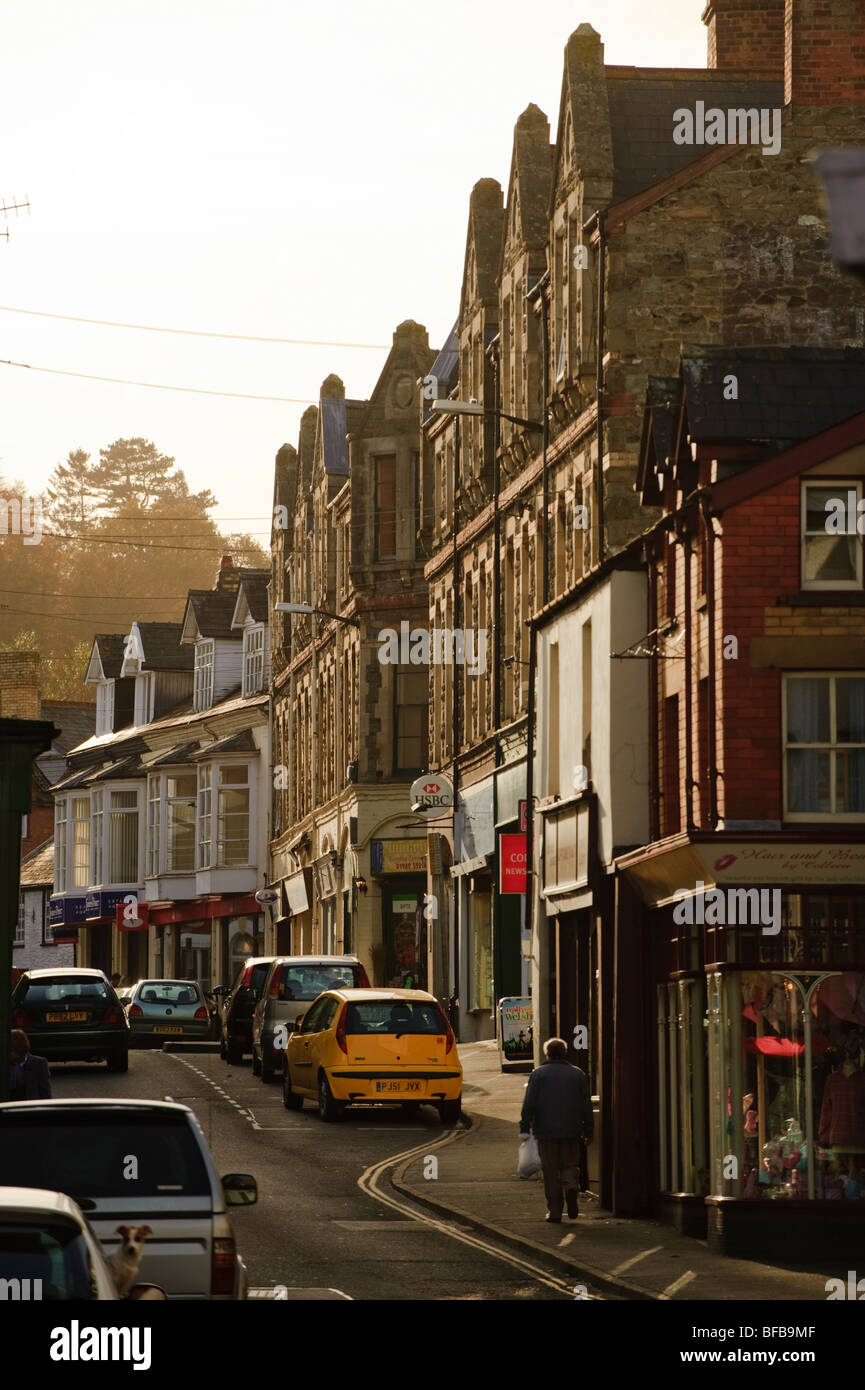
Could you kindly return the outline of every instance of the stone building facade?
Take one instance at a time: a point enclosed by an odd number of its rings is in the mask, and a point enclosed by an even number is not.
[[[286,444],[277,456],[274,508],[272,603],[305,604],[313,614],[274,613],[273,674],[274,783],[272,880],[281,890],[276,945],[280,951],[357,952],[374,983],[427,983],[423,907],[426,857],[426,832],[410,812],[409,785],[427,766],[427,670],[411,662],[401,636],[427,627],[428,603],[423,569],[422,500],[418,437],[418,380],[429,372],[432,356],[425,328],[408,320],[395,330],[390,353],[369,401],[346,400],[342,383],[333,375],[323,382],[319,404],[303,414],[297,450]]]

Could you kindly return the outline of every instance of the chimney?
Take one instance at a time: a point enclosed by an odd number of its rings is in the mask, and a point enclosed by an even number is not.
[[[708,0],[701,18],[708,29],[708,56],[707,65],[710,69],[755,71],[777,73],[779,79],[784,72],[784,40],[785,0]]]
[[[786,0],[785,35],[785,103],[805,107],[865,105],[865,0]]]
[[[15,650],[0,652],[0,717],[30,720],[41,719],[41,706],[39,690],[41,658],[39,652]]]

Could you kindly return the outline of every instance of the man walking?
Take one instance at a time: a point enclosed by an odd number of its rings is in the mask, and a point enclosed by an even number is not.
[[[53,1098],[49,1070],[46,1059],[31,1053],[29,1049],[29,1039],[24,1031],[16,1029],[11,1031],[10,1044],[11,1076],[10,1081],[10,1100],[16,1101]]]
[[[563,1209],[563,1193],[570,1219],[578,1218],[580,1139],[590,1143],[593,1133],[593,1117],[589,1084],[585,1072],[567,1062],[567,1045],[561,1038],[551,1038],[543,1046],[545,1062],[533,1071],[527,1085],[520,1121],[520,1133],[534,1132],[541,1160],[548,1208],[546,1222],[561,1223]]]

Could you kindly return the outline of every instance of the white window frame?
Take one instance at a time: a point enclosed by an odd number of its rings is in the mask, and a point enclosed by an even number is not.
[[[196,837],[197,845],[196,862],[199,869],[210,868],[214,861],[213,852],[213,808],[212,803],[213,781],[213,765],[205,763],[198,766],[197,812],[196,817]]]
[[[137,727],[149,723],[152,716],[152,699],[154,684],[153,672],[143,672],[136,676],[135,680],[134,703],[134,726]]]
[[[91,869],[91,798],[89,792],[73,791],[70,796],[69,817],[68,823],[71,830],[69,844],[72,850],[69,865],[69,887],[71,891],[78,893],[86,892],[90,885]],[[84,862],[80,866],[76,864],[76,849],[79,845],[85,848],[87,853],[83,855]],[[78,840],[76,833],[76,826],[87,825],[87,838]],[[75,815],[76,803],[86,803],[87,816]],[[75,883],[76,871],[79,867],[84,873],[84,882]]]
[[[210,708],[213,703],[214,679],[215,645],[214,639],[200,639],[195,645],[194,672],[194,710],[199,711]]]
[[[96,887],[102,884],[103,880],[104,850],[104,808],[105,788],[95,788],[91,793],[91,886]]]
[[[96,717],[95,734],[99,736],[113,732],[115,684],[113,680],[100,681],[97,686]]]
[[[790,811],[789,806],[789,785],[787,761],[787,754],[790,749],[814,749],[828,753],[830,760],[830,795],[833,808],[836,803],[836,753],[864,747],[861,743],[838,743],[837,738],[837,713],[835,693],[835,681],[839,678],[865,678],[865,671],[851,669],[836,671],[791,671],[782,673],[782,748],[783,770],[783,806],[784,820],[791,822],[841,822],[859,824],[865,823],[865,812],[844,812]],[[788,744],[787,687],[788,681],[793,679],[817,679],[829,681],[830,687],[830,741],[826,743],[806,743]]]
[[[135,784],[113,783],[106,787],[107,801],[105,806],[103,851],[106,874],[106,887],[136,886],[140,883],[141,853],[141,785]],[[111,858],[111,831],[112,817],[118,815],[136,816],[135,863],[135,877],[120,879],[114,877],[114,865]],[[111,804],[115,793],[135,793],[136,803],[134,807],[118,807]]]
[[[67,860],[67,796],[55,798],[55,817],[54,832],[55,846],[54,869],[54,891],[58,894],[65,893],[67,888],[66,880]]]
[[[825,478],[817,474],[801,480],[800,501],[800,585],[803,590],[811,591],[834,590],[861,591],[863,587],[863,542],[857,530],[853,537],[855,544],[856,577],[851,580],[822,580],[806,579],[806,556],[808,539],[826,534],[825,530],[807,532],[807,491],[809,487],[837,488],[839,498],[843,497],[846,505],[846,494],[852,490],[856,493],[857,515],[854,519],[854,527],[858,520],[858,504],[863,495],[862,482],[853,478],[839,479]]]
[[[162,821],[162,774],[152,774],[148,777],[147,790],[147,813],[146,842],[147,846],[146,867],[146,877],[155,877],[159,875],[161,867],[160,856]]]
[[[243,636],[243,678],[242,693],[244,697],[261,692],[264,688],[265,662],[265,629],[263,624],[246,627]]]
[[[253,786],[250,763],[220,762],[213,765],[216,769],[215,787],[216,799],[214,825],[215,834],[214,861],[221,868],[246,868],[253,862]],[[227,839],[223,833],[224,819],[228,813],[223,810],[223,791],[228,792],[245,790],[247,794],[247,857],[244,863],[227,863],[224,857],[224,845],[237,843],[237,839]],[[229,783],[223,788],[221,780],[222,772],[228,769],[241,769],[245,771],[246,778],[244,783]]]
[[[165,873],[194,873],[196,864],[198,833],[198,818],[197,814],[198,796],[198,783],[196,779],[196,770],[192,768],[178,768],[170,772],[165,772],[164,795],[165,813],[164,860]],[[175,843],[173,835],[172,806],[191,802],[194,814],[193,851],[192,863],[185,867],[179,867],[174,863]],[[190,776],[196,783],[195,789],[191,794],[171,795],[169,788],[169,779]]]
[[[15,932],[13,942],[13,946],[24,946],[26,942],[25,898],[25,890],[19,889],[19,897],[18,912],[15,925]]]

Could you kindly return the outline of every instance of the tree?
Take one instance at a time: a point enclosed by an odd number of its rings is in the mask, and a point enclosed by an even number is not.
[[[101,509],[111,514],[131,509],[146,513],[159,501],[184,502],[189,510],[204,513],[217,503],[209,489],[191,495],[183,472],[171,473],[175,466],[175,459],[160,453],[155,444],[140,437],[128,439],[120,439],[100,451],[100,462],[93,472],[93,483],[99,493]]]
[[[53,529],[62,534],[80,534],[87,530],[95,518],[97,511],[97,497],[95,481],[96,465],[90,464],[90,455],[81,448],[70,451],[65,463],[59,464],[51,474],[45,494],[48,512]]]

